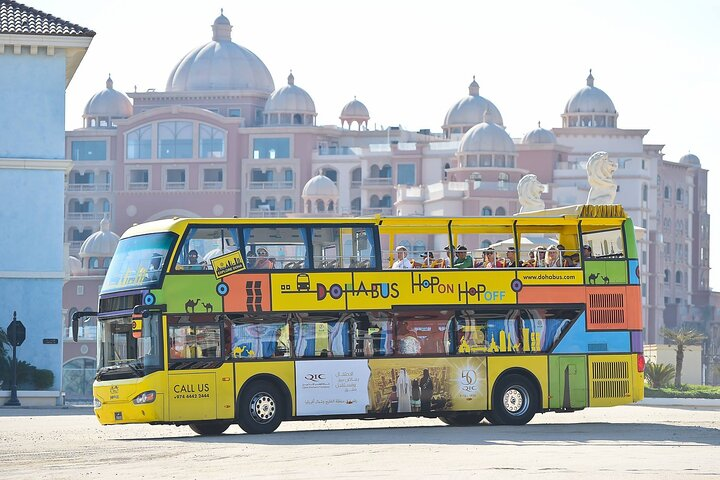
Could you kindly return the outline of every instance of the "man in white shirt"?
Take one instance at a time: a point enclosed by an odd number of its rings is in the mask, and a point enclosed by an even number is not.
[[[397,260],[392,264],[391,269],[411,269],[412,265],[411,261],[407,257],[407,248],[401,245],[396,248],[396,252]]]

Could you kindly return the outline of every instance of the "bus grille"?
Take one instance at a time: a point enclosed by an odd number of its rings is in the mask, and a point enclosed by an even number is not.
[[[598,406],[611,405],[624,402],[615,402],[611,399],[621,399],[625,400],[631,396],[630,373],[630,365],[628,360],[590,360],[591,385],[591,404]]]

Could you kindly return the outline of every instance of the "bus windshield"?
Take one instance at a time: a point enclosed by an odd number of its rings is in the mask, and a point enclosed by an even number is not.
[[[164,267],[167,256],[177,236],[172,233],[157,233],[121,239],[114,254],[102,287],[101,293],[105,293],[134,288],[155,285],[159,280]]]
[[[98,379],[103,380],[139,377],[158,370],[162,369],[162,344],[160,315],[156,313],[142,320],[142,329],[133,333],[131,317],[127,316],[98,321],[97,336],[98,341],[97,352]]]

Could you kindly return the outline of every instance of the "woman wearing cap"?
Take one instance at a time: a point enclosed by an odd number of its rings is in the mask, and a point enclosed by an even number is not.
[[[392,264],[391,269],[411,269],[413,266],[411,261],[407,257],[407,247],[400,245],[396,249],[397,260]]]

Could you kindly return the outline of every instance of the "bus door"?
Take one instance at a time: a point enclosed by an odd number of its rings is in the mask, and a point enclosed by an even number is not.
[[[222,357],[220,325],[178,325],[169,327],[168,382],[168,421],[195,421],[234,418],[234,386],[232,364],[224,362]]]

